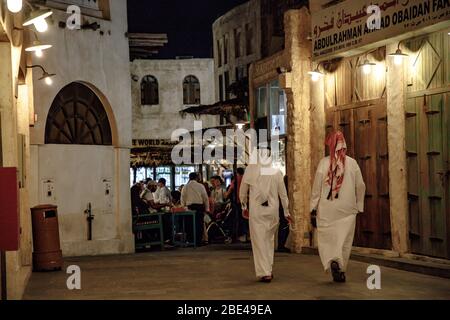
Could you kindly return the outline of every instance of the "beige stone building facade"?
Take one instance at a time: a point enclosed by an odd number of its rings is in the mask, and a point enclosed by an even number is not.
[[[1,130],[0,157],[0,167],[17,167],[20,190],[20,251],[6,253],[8,299],[20,299],[32,270],[32,237],[30,208],[43,204],[58,205],[59,229],[63,256],[115,254],[134,252],[134,241],[131,224],[129,186],[129,165],[131,142],[131,84],[129,64],[129,48],[126,33],[128,27],[126,1],[56,1],[39,2],[44,8],[52,10],[47,32],[35,34],[40,41],[54,46],[39,57],[24,50],[36,39],[32,27],[22,27],[23,20],[30,7],[24,5],[22,11],[16,14],[9,13],[3,0],[0,6],[0,89],[0,126]],[[81,28],[72,30],[66,27],[68,19],[67,6],[73,4],[81,7]],[[89,240],[86,210],[90,204],[95,218],[93,225],[93,239]],[[44,70],[49,73],[55,73],[51,83],[40,79]],[[35,68],[26,68],[33,65],[40,66]]]
[[[19,189],[20,209],[20,227],[22,231],[19,252],[6,252],[6,266],[8,297],[12,299],[17,299],[21,297],[31,273],[32,264],[31,257],[32,246],[31,239],[31,227],[29,195],[30,189],[30,182],[28,178],[30,171],[30,143],[29,126],[33,119],[33,76],[31,72],[27,72],[26,66],[30,59],[22,52],[26,39],[24,33],[14,30],[14,26],[22,21],[22,16],[14,16],[6,10],[4,2],[0,6],[0,55],[1,59],[0,68],[0,167],[16,167],[23,178]]]
[[[213,31],[216,91],[216,101],[223,101],[231,98],[231,93],[227,91],[228,86],[233,83],[249,76],[248,71],[250,64],[264,58],[283,50],[284,46],[284,30],[283,15],[286,10],[294,8],[300,7],[307,1],[303,0],[251,0],[231,10],[216,20],[213,25]]]

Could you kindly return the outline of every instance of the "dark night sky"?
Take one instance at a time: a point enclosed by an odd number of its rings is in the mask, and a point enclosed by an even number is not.
[[[237,5],[247,2],[247,0],[128,0],[128,16],[129,32],[168,33],[169,43],[154,58],[170,59],[176,56],[193,56],[196,58],[207,58],[212,57],[212,24],[219,17]]]

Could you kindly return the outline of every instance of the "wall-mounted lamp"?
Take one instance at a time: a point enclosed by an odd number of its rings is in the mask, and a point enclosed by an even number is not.
[[[34,33],[35,37],[35,40],[32,45],[26,48],[25,51],[30,52],[34,52],[37,58],[38,57],[42,57],[43,55],[43,51],[51,48],[52,46],[53,45],[44,44],[40,42],[36,34],[37,33]]]
[[[319,64],[313,71],[308,72],[308,73],[311,77],[311,80],[314,82],[316,82],[321,79],[324,75],[324,73],[320,72],[319,68]]]
[[[36,57],[40,57],[39,58],[43,56],[43,51],[51,48],[53,46],[51,45],[42,44],[39,40],[37,40],[33,42],[32,46],[26,48],[25,51],[30,52],[34,52]]]
[[[17,13],[21,11],[23,6],[23,0],[7,0],[7,7],[9,11],[13,13]]]
[[[389,54],[389,56],[394,58],[394,61],[395,65],[401,65],[403,62],[404,58],[410,57],[409,56],[409,55],[402,52],[402,51],[400,48],[400,46],[401,42],[399,42],[398,48],[395,53],[393,53]]]
[[[289,72],[291,72],[285,67],[278,67],[277,69],[277,73],[281,75],[281,74],[285,74]]]
[[[376,64],[371,62],[366,58],[363,63],[358,66],[363,69],[363,73],[367,75],[368,75],[372,72],[372,68],[377,65]]]
[[[47,31],[48,29],[48,25],[46,19],[47,18],[53,14],[53,12],[49,9],[36,9],[38,10],[33,10],[25,20],[23,24],[23,26],[27,26],[34,25],[37,31],[41,33]]]
[[[51,78],[57,75],[55,74],[51,74],[46,71],[41,65],[34,65],[32,66],[27,66],[27,68],[39,68],[41,69],[43,73],[41,77],[37,80],[44,80],[47,85],[52,85],[53,83],[53,79]]]

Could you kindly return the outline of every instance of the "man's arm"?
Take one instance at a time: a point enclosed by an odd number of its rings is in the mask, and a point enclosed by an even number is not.
[[[239,197],[242,205],[248,207],[248,199],[249,185],[246,183],[242,182],[241,185],[239,193]]]
[[[210,212],[209,201],[209,199],[206,191],[203,185],[201,185],[202,189],[201,190],[201,197],[202,197],[205,208],[206,213],[207,212]]]
[[[159,187],[154,194],[154,201],[156,204],[160,203],[160,195],[161,191]]]
[[[233,180],[228,189],[224,194],[225,198],[228,198],[226,199],[230,198],[230,197],[232,194],[234,190],[235,181]]]
[[[323,179],[323,175],[321,171],[321,167],[322,163],[321,161],[317,170],[315,177],[314,183],[312,189],[310,205],[310,211],[316,211],[320,200],[322,188]]]
[[[290,217],[289,208],[289,200],[286,189],[285,184],[283,178],[281,174],[279,174],[278,185],[278,193],[281,200],[282,205],[284,212],[285,218]]]
[[[184,207],[188,206],[186,204],[186,185],[182,190],[181,194],[180,203],[183,207]]]

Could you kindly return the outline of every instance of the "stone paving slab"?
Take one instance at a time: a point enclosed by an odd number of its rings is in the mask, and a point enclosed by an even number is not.
[[[69,291],[66,286],[67,274],[63,272],[49,273],[33,273],[25,294],[24,299],[33,300],[100,300],[104,299],[117,300],[251,300],[305,300],[369,299],[450,299],[450,280],[404,271],[382,267],[382,290],[367,290],[367,263],[351,261],[348,274],[348,283],[338,284],[331,282],[330,276],[324,273],[318,256],[286,254],[276,254],[274,271],[275,279],[270,285],[257,282],[254,274],[251,250],[227,250],[207,247],[198,249],[179,249],[162,252],[153,252],[121,256],[86,257],[66,259],[65,266],[78,265],[82,271],[82,291]]]

